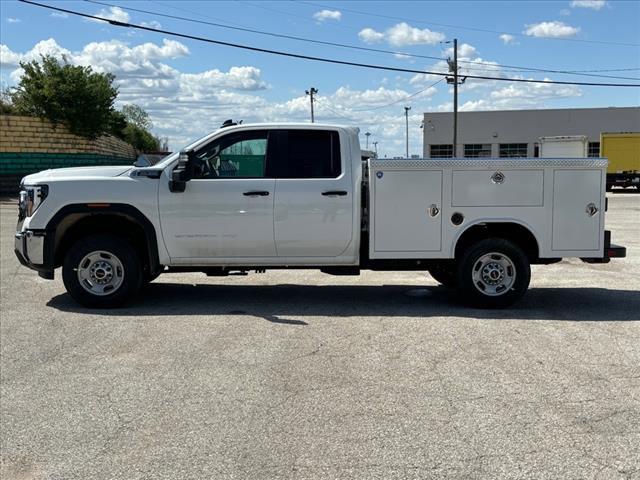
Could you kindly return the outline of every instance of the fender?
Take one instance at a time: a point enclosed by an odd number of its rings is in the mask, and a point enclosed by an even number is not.
[[[63,207],[57,211],[47,224],[45,229],[46,233],[44,249],[45,251],[45,265],[47,269],[52,271],[55,267],[56,232],[61,222],[67,217],[72,214],[104,215],[115,214],[124,216],[138,223],[143,228],[148,255],[148,261],[151,272],[155,272],[159,267],[159,261],[157,237],[154,226],[148,218],[134,206],[128,204],[114,203],[85,203],[81,204],[70,204]]]
[[[491,218],[483,218],[477,219],[458,232],[451,243],[450,258],[454,258],[457,245],[461,237],[472,227],[482,224],[495,224],[499,223],[508,224],[516,224],[526,229],[534,238],[539,252],[542,252],[540,240],[534,232],[533,228],[527,223],[513,218],[497,218],[493,217]]]

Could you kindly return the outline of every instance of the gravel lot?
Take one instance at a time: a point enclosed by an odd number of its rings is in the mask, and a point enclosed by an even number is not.
[[[573,260],[533,269],[532,289],[516,308],[496,312],[462,308],[427,275],[416,273],[366,273],[359,277],[334,277],[311,271],[272,272],[244,277],[208,278],[201,274],[165,274],[148,287],[133,306],[118,311],[88,311],[77,307],[65,293],[59,272],[52,283],[19,265],[12,251],[17,207],[8,201],[1,204],[1,478],[5,479],[85,479],[458,478],[640,478],[640,195],[612,194],[606,226],[613,230],[614,242],[628,246],[628,258],[605,265],[589,265]]]

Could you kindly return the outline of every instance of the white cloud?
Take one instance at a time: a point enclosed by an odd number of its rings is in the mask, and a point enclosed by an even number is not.
[[[0,57],[4,73],[9,71],[14,82],[21,76],[18,61],[39,58],[40,53],[48,53],[59,57],[65,55],[71,64],[90,65],[97,71],[114,73],[119,88],[118,105],[136,102],[148,111],[153,121],[155,134],[169,137],[171,148],[176,149],[215,129],[227,118],[249,122],[281,121],[305,122],[309,121],[309,98],[301,94],[270,101],[265,94],[269,86],[261,71],[253,65],[239,65],[221,70],[214,60],[202,59],[200,70],[184,72],[172,60],[190,55],[188,48],[179,42],[166,40],[156,43],[127,43],[117,40],[90,43],[77,51],[68,50],[52,39],[39,42],[28,51],[14,52],[6,45],[0,44]],[[448,89],[444,82],[429,88],[424,74],[406,83],[393,78],[383,79],[375,86],[360,89],[344,85],[332,91],[320,91],[315,108],[317,121],[358,126],[362,132],[373,132],[369,142],[378,141],[379,154],[391,156],[404,154],[404,117],[402,107],[406,104],[413,106],[409,116],[411,153],[420,153],[422,146],[420,123],[424,111],[451,111],[450,96],[444,95],[439,105],[431,104],[437,93]],[[538,108],[557,98],[566,98],[582,94],[578,88],[548,84],[508,84],[504,82],[467,79],[461,90],[461,110],[527,108]],[[487,75],[504,77],[505,73],[495,63],[478,56],[474,46],[460,47],[460,59],[472,62],[462,64],[461,73],[471,72],[474,67],[490,70]],[[447,71],[446,62],[441,62],[429,70]],[[404,100],[421,88],[428,89],[408,100]],[[416,87],[401,88],[410,83]]]
[[[545,106],[546,101],[565,98],[578,97],[582,95],[582,91],[577,86],[559,85],[548,83],[515,83],[513,84],[500,85],[488,95],[480,99],[467,101],[461,105],[460,110],[465,111],[494,110],[503,110],[523,108],[540,108]]]
[[[400,46],[424,44],[433,45],[445,39],[445,35],[441,33],[432,31],[428,29],[420,29],[410,26],[406,23],[403,22],[394,26],[386,31],[387,41],[394,46]]]
[[[17,66],[21,60],[21,55],[12,51],[4,44],[0,44],[0,68],[8,68]]]
[[[409,62],[410,63],[415,63],[415,58],[412,56],[407,54],[399,53],[394,53],[394,57],[401,60],[405,60]]]
[[[442,78],[442,75],[422,74],[415,74],[409,81],[410,84],[416,86],[425,86],[429,83],[433,83],[433,82]],[[448,65],[446,61],[442,60],[435,63],[431,65],[425,67],[425,71],[441,72],[446,73],[449,69]]]
[[[370,28],[365,28],[358,33],[359,38],[366,43],[377,43],[383,40],[385,37],[384,33],[378,32]]]
[[[140,25],[144,27],[148,27],[157,29],[161,29],[163,27],[162,26],[159,21],[152,20],[148,22],[140,22]]]
[[[11,17],[7,17],[6,21],[9,23],[20,23],[21,21],[20,19]]]
[[[69,16],[67,13],[63,12],[52,12],[50,15],[50,17],[57,18],[61,18],[65,19],[69,17]]]
[[[377,89],[355,90],[345,87],[339,87],[331,97],[332,103],[340,107],[354,108],[357,110],[364,109],[368,107],[377,107],[401,100],[412,94],[402,89],[388,89],[381,86]],[[420,95],[420,98],[429,97],[435,94],[437,90],[432,88]]]
[[[548,38],[566,38],[575,36],[580,30],[580,28],[571,26],[559,21],[552,21],[548,22],[542,22],[535,24],[526,25],[526,29],[524,33],[529,36]]]
[[[501,41],[505,44],[510,44],[514,42],[515,41],[515,37],[513,35],[509,34],[501,34],[499,37]]]
[[[108,20],[113,20],[119,22],[128,23],[130,19],[130,15],[125,11],[119,7],[115,6],[113,7],[109,7],[109,9],[101,9],[95,16]],[[99,22],[99,20],[91,20],[94,21]]]
[[[586,8],[598,11],[604,7],[608,3],[604,0],[574,0],[569,4],[573,8]]]
[[[333,20],[337,21],[341,20],[342,15],[340,11],[336,10],[330,10],[324,9],[314,13],[313,18],[319,22],[323,22],[327,20]]]
[[[166,62],[190,55],[188,48],[179,42],[165,39],[160,43],[149,42],[131,45],[118,40],[91,42],[78,51],[71,51],[62,47],[53,39],[38,42],[30,51],[14,52],[6,45],[0,43],[0,59],[3,72],[9,71],[8,79],[15,83],[19,80],[23,72],[18,65],[20,61],[38,59],[41,54],[50,54],[59,58],[63,56],[72,64],[90,66],[96,71],[114,73],[119,90],[118,104],[137,103],[149,112],[154,122],[154,133],[169,137],[172,145],[178,146],[216,128],[226,118],[265,120],[260,112],[269,110],[267,102],[255,93],[269,88],[260,70],[252,66],[233,66],[226,71],[215,68],[207,68],[194,72],[181,72]]]
[[[240,90],[259,90],[267,88],[267,84],[261,79],[261,70],[252,66],[243,66],[241,67],[231,67],[228,72],[222,72],[218,69],[214,69],[199,73],[194,74],[186,73],[181,74],[181,86],[185,91],[206,94],[206,91],[212,88],[228,88]]]
[[[475,47],[466,43],[464,43],[458,46],[458,58],[470,58],[474,56],[477,52]],[[445,56],[453,58],[453,47],[448,47],[444,52]]]
[[[0,44],[0,65],[4,68],[14,68],[18,66],[19,62],[24,61],[29,61],[38,59],[42,56],[51,55],[59,58],[63,57],[68,57],[71,53],[70,51],[59,46],[54,39],[49,39],[38,42],[31,50],[23,54],[14,52],[5,44]]]
[[[390,45],[398,47],[403,46],[426,44],[433,45],[445,39],[445,35],[439,32],[435,32],[428,29],[421,29],[413,27],[406,23],[402,22],[397,24],[383,32],[379,32],[371,28],[366,28],[360,31],[358,35],[361,40],[367,43],[377,43],[386,40]]]

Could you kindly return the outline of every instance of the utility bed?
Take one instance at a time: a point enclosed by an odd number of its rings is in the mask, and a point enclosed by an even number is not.
[[[488,221],[520,224],[532,232],[538,245],[540,258],[570,257],[603,257],[605,189],[607,160],[600,158],[565,159],[533,158],[503,159],[454,159],[435,160],[369,160],[369,181],[371,196],[370,228],[372,232],[369,253],[371,259],[410,258],[453,258],[458,237],[470,227]]]

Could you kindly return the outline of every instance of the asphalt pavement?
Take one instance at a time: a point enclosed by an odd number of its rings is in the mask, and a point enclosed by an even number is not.
[[[531,290],[515,308],[497,311],[467,309],[457,304],[454,295],[421,272],[365,272],[361,277],[335,277],[312,271],[274,271],[242,277],[210,278],[198,273],[164,275],[148,286],[129,308],[111,311],[80,309],[64,291],[59,270],[52,282],[19,265],[12,251],[17,209],[15,203],[1,202],[0,446],[2,479],[351,479],[494,478],[640,479],[640,195],[611,194],[607,220],[614,242],[628,246],[628,258],[603,265],[584,264],[578,260],[533,267]]]

